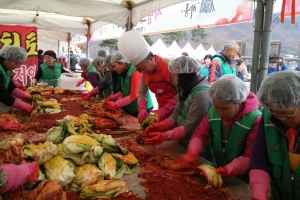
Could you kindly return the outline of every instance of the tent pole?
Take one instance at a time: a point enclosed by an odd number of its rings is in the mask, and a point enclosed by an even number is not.
[[[68,67],[71,71],[70,60],[70,47],[71,35],[72,34],[68,33]]]
[[[252,57],[251,76],[250,91],[254,93],[258,92],[257,91],[258,73],[259,60],[261,49],[261,40],[263,28],[264,12],[264,6],[263,2],[259,0],[257,3],[256,13],[255,14],[255,26],[254,33],[253,52]]]
[[[57,54],[57,58],[59,58],[59,53],[60,45],[60,41],[58,39],[58,45]],[[56,62],[58,62],[57,59]]]
[[[266,5],[265,14],[263,34],[262,41],[262,45],[260,69],[260,73],[258,85],[259,88],[263,80],[267,75],[268,71],[268,67],[270,48],[271,34],[272,28],[271,30],[273,11],[274,0],[268,0]]]

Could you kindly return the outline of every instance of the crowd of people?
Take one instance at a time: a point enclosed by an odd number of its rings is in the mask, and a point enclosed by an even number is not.
[[[203,65],[186,54],[172,60],[168,60],[152,53],[143,37],[137,32],[128,31],[119,38],[118,47],[119,53],[108,55],[106,51],[100,50],[97,57],[92,61],[88,59],[80,59],[79,64],[82,70],[82,80],[78,82],[77,87],[88,80],[94,88],[82,98],[87,101],[90,97],[98,95],[107,102],[107,109],[111,110],[120,109],[136,117],[140,123],[152,113],[158,114],[158,120],[147,128],[143,133],[146,138],[143,144],[150,145],[158,145],[165,141],[176,140],[186,148],[186,152],[178,161],[182,168],[186,168],[197,162],[200,155],[212,162],[217,171],[223,178],[236,177],[249,184],[252,191],[252,199],[258,200],[281,200],[285,199],[289,200],[300,199],[300,194],[298,188],[299,180],[300,147],[298,143],[300,126],[300,72],[288,68],[281,58],[274,56],[270,56],[269,75],[265,78],[256,94],[250,92],[248,85],[244,82],[249,80],[249,70],[238,53],[239,47],[237,43],[233,41],[226,42],[223,50],[215,55],[205,55]],[[0,103],[30,112],[34,109],[27,103],[32,97],[15,86],[10,72],[26,60],[26,52],[22,47],[6,46],[0,52]],[[31,84],[36,84],[36,80],[43,79],[56,79],[64,72],[63,68],[55,63],[56,54],[52,51],[47,51],[43,54],[44,63],[40,64],[36,75]],[[13,177],[6,167],[0,166],[0,175],[4,176],[6,181],[0,188],[1,192],[5,191]],[[155,94],[159,108],[154,111],[150,91]],[[36,168],[20,166],[19,171],[25,168],[24,176]],[[0,122],[0,128],[4,129],[10,126],[9,122]],[[19,185],[29,179],[28,175]],[[261,111],[259,105],[264,106]],[[281,86],[276,85],[280,82]]]

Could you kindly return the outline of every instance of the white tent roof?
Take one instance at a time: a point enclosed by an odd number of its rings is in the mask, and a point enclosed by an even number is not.
[[[187,52],[190,57],[196,57],[196,55],[195,51],[192,46],[191,46],[189,42],[182,48],[182,52]]]
[[[216,53],[216,52],[213,47],[212,45],[207,52],[207,54],[215,55]]]
[[[67,33],[87,35],[88,30],[86,20],[90,21],[90,32],[91,34],[98,28],[108,23],[115,23],[123,27],[127,24],[127,20],[130,14],[128,7],[125,0],[91,0],[87,1],[77,0],[29,0],[15,1],[5,0],[1,2],[0,17],[0,24],[11,25],[15,24],[29,26],[36,26],[39,30],[55,30],[58,35],[52,34],[50,38],[62,40],[59,31],[65,34],[64,38],[67,38]],[[132,23],[135,24],[141,20],[144,17],[156,10],[178,3],[185,1],[183,0],[167,0],[169,1],[161,0],[129,0],[132,4]]]
[[[195,49],[196,58],[201,59],[205,58],[204,57],[207,53],[205,49],[203,48],[202,44],[198,44],[200,45]]]
[[[156,43],[152,45],[151,49],[152,53],[162,56],[166,53],[168,48],[165,45],[161,39],[160,38],[155,42]]]
[[[181,49],[178,45],[176,41],[172,41],[174,42],[168,47],[168,55],[166,56],[173,58],[174,58],[181,55],[182,50]]]

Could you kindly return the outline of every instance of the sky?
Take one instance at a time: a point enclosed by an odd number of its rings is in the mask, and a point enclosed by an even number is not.
[[[282,0],[276,0],[273,11],[274,13],[281,12]]]

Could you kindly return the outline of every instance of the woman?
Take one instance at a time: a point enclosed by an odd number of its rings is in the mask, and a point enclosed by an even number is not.
[[[60,77],[62,73],[68,73],[59,63],[55,62],[56,57],[56,53],[55,52],[51,50],[46,50],[48,51],[44,52],[44,60],[45,62],[38,66],[38,70],[34,78],[31,82],[31,86],[35,85],[36,83],[36,81],[40,81],[41,78],[44,82],[48,83],[49,86],[57,87],[59,78]]]
[[[99,72],[101,81],[100,84],[87,94],[83,99],[83,100],[87,100],[92,96],[96,96],[94,95],[100,94],[101,99],[109,97],[112,93],[112,88],[113,90],[112,83],[112,74],[108,69],[104,62],[104,58],[102,57],[98,57],[93,60],[94,67],[95,66],[97,71]]]
[[[120,54],[118,53],[114,55],[113,55],[111,59],[111,64],[114,68],[116,72],[120,75],[120,81],[121,91],[115,94],[110,96],[107,100],[106,99],[107,103],[106,109],[110,110],[114,110],[120,108],[121,108],[126,112],[136,117],[138,114],[137,98],[138,94],[138,90],[140,83],[140,72]],[[147,105],[148,110],[152,108],[152,103],[151,98]]]
[[[121,90],[120,87],[120,75],[116,72],[114,68],[111,64],[111,58],[113,55],[111,54],[107,56],[106,56],[104,60],[104,62],[107,67],[112,74],[112,79],[113,89],[113,93],[115,94]]]
[[[204,63],[201,67],[200,74],[203,76],[208,77],[209,73],[209,68],[211,64],[213,58],[211,54],[206,54],[208,55],[205,55],[204,59]]]
[[[100,83],[100,74],[92,64],[91,60],[87,58],[81,58],[79,62],[79,66],[80,66],[82,71],[81,76],[83,79],[78,82],[76,86],[77,87],[78,87],[86,81],[89,81],[93,88],[97,87]]]
[[[211,105],[211,100],[208,94],[209,84],[205,77],[201,75],[197,75],[200,69],[200,66],[198,62],[191,58],[186,56],[181,56],[169,62],[169,71],[174,74],[175,74],[178,82],[177,86],[178,90],[178,99],[177,104],[173,113],[171,116],[163,121],[150,125],[143,134],[150,139],[145,139],[145,144],[155,145],[163,142],[164,141],[179,139],[179,141],[182,145],[187,146],[191,136],[197,126],[200,122],[204,115],[207,113],[208,109]]]
[[[253,145],[250,166],[250,187],[252,191],[252,199],[258,200],[268,200],[268,194],[270,190],[270,199],[275,200],[296,200],[300,199],[300,192],[299,188],[300,180],[299,176],[300,150],[299,138],[300,128],[300,72],[290,70],[271,74],[265,78],[257,94],[258,99],[261,105],[265,108],[263,112],[263,116],[260,122],[256,139]],[[280,88],[277,84],[280,83]]]
[[[183,166],[189,166],[189,164],[197,161],[198,157],[204,146],[210,139],[216,163],[218,167],[217,171],[222,177],[222,178],[235,176],[248,183],[248,175],[247,173],[250,161],[251,151],[251,147],[255,139],[259,121],[262,113],[258,110],[258,102],[256,97],[253,93],[249,93],[249,90],[246,84],[235,75],[231,74],[223,76],[210,87],[209,91],[209,95],[212,99],[213,105],[196,129],[188,146],[186,154],[182,156]]]
[[[14,108],[18,108],[30,113],[34,109],[31,105],[20,100],[21,99],[25,101],[29,101],[32,97],[28,94],[24,92],[20,89],[16,87],[12,79],[12,70],[19,68],[22,63],[26,60],[27,56],[27,52],[23,48],[15,46],[9,45],[0,50],[0,114],[8,112],[7,106],[10,106]],[[0,123],[2,127],[5,124]]]
[[[239,78],[243,81],[246,81],[244,80],[243,69],[245,68],[244,61],[241,59],[236,59],[237,76]]]

